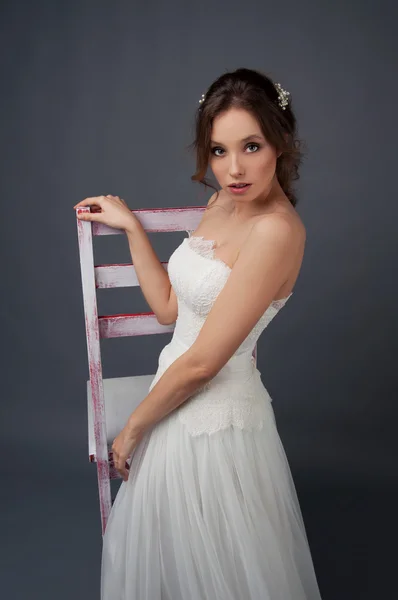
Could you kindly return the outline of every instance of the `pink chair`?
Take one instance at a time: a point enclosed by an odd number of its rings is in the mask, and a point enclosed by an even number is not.
[[[96,222],[82,221],[76,218],[77,222],[88,357],[89,379],[87,383],[89,461],[97,463],[97,471],[102,532],[104,534],[112,504],[110,480],[120,478],[113,464],[112,452],[108,452],[114,439],[123,428],[130,414],[146,396],[155,374],[103,379],[100,343],[101,339],[172,332],[176,324],[160,325],[153,312],[98,316],[96,288],[130,287],[139,285],[133,264],[116,264],[94,265],[93,244],[93,236],[120,234],[125,232]],[[167,232],[195,230],[199,223],[205,206],[153,209],[141,209],[132,211],[147,232]],[[77,213],[90,211],[89,206],[76,209]],[[167,271],[169,263],[161,263]],[[252,355],[256,361],[256,347]]]

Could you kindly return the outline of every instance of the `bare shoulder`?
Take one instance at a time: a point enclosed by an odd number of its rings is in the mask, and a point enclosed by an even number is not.
[[[252,230],[253,236],[264,237],[272,241],[285,242],[292,246],[298,246],[305,243],[306,237],[306,230],[304,225],[298,214],[294,212],[287,211],[285,212],[275,212],[265,215],[255,223]]]
[[[254,224],[239,253],[239,257],[244,256],[248,270],[252,264],[258,264],[260,271],[261,266],[256,259],[260,256],[262,264],[267,269],[276,268],[275,273],[282,277],[278,291],[274,295],[275,299],[287,297],[293,289],[300,271],[305,249],[305,241],[306,237],[304,225],[300,219],[295,218],[294,214],[278,213],[265,214]]]

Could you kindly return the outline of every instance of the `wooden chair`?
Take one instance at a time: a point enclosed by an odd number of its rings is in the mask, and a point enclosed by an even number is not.
[[[114,467],[112,454],[109,450],[115,438],[125,425],[129,416],[140,402],[145,398],[155,374],[103,379],[100,344],[100,339],[173,332],[175,325],[160,325],[153,312],[98,316],[96,290],[103,288],[130,287],[139,285],[133,264],[116,264],[94,265],[93,236],[123,234],[122,230],[115,229],[99,223],[76,219],[77,225],[88,357],[89,377],[87,384],[88,426],[88,439],[89,461],[97,463],[97,473],[102,530],[104,534],[112,504],[110,480],[121,478]],[[147,232],[169,232],[195,230],[200,221],[204,206],[191,207],[152,209],[141,209],[132,211]],[[89,207],[76,208],[76,214],[90,211]],[[163,262],[163,266],[167,270],[169,262]],[[253,354],[256,361],[256,347]]]

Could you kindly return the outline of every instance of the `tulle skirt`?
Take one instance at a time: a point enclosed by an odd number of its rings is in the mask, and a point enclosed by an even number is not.
[[[288,463],[276,426],[271,401],[264,404],[265,417],[263,429],[250,431],[232,426],[214,433],[192,436],[178,417],[178,409],[171,413],[151,430],[137,447],[132,457],[128,482],[122,482],[111,511],[103,540],[101,583],[101,600],[320,600],[320,595],[298,499]]]

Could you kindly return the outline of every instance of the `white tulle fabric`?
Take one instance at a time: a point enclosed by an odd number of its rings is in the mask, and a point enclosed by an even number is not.
[[[103,540],[101,591],[101,600],[317,600],[321,598],[296,492],[289,466],[277,429],[271,400],[252,357],[252,351],[260,334],[285,304],[288,298],[273,302],[230,360],[212,380],[148,432],[132,456],[128,482],[122,482],[113,506]],[[171,342],[160,352],[158,369],[150,387],[154,386],[170,364],[192,344],[231,271],[230,267],[214,256],[214,243],[197,236],[189,236],[169,258],[169,276],[178,299],[178,317]]]

